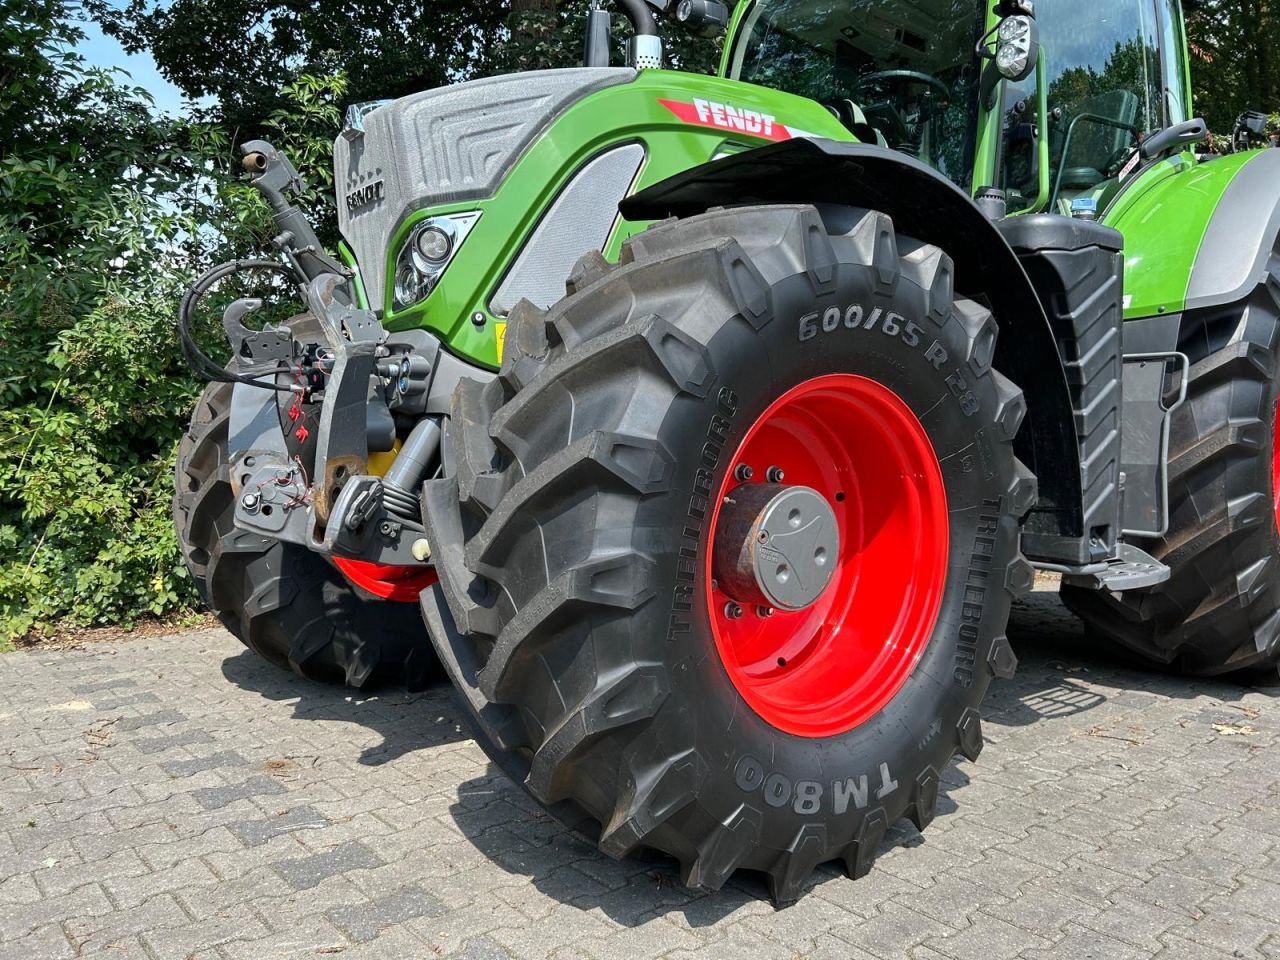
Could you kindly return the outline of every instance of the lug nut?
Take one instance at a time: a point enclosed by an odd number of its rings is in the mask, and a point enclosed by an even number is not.
[[[750,481],[754,475],[753,469],[748,464],[740,464],[735,471],[735,478],[742,482]]]
[[[729,619],[734,620],[739,619],[743,616],[743,611],[740,605],[735,602],[729,601],[724,608],[724,615]]]
[[[771,483],[782,483],[785,476],[784,472],[780,467],[772,466],[767,469],[767,480]]]
[[[774,614],[774,608],[766,606],[757,606],[756,611],[757,615],[762,618],[771,618]]]

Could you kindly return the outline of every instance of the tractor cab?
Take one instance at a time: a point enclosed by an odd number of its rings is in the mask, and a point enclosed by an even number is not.
[[[1022,77],[1000,77],[990,55],[1000,17],[984,0],[756,0],[737,17],[723,68],[728,77],[805,96],[826,105],[860,141],[879,143],[923,161],[966,190],[994,183],[1006,191],[1010,212],[1101,213],[1118,191],[1140,142],[1148,135],[1188,120],[1189,90],[1182,23],[1176,0],[1132,0],[1086,5],[1050,0],[1033,6],[1039,49]]]

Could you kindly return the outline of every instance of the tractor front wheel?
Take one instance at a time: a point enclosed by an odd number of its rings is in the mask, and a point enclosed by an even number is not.
[[[888,825],[906,815],[922,830],[935,815],[942,776],[955,753],[975,760],[982,746],[978,706],[994,674],[1011,674],[1015,661],[1004,634],[1012,595],[1031,586],[1032,572],[1018,551],[1019,520],[1035,499],[1035,480],[1014,458],[1012,442],[1025,410],[1021,392],[990,367],[998,329],[989,310],[953,294],[951,261],[941,250],[896,236],[890,218],[875,212],[782,206],[725,210],[656,227],[628,241],[619,267],[585,257],[568,284],[570,296],[546,313],[524,303],[511,316],[501,376],[487,385],[463,381],[449,426],[456,475],[429,483],[423,498],[442,581],[422,599],[434,643],[476,719],[489,754],[557,815],[584,830],[614,857],[650,847],[675,857],[689,886],[717,889],[739,868],[765,873],[778,902],[796,899],[818,863],[841,859],[855,877],[867,872]]]

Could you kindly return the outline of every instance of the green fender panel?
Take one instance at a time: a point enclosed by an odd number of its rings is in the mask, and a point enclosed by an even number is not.
[[[1280,150],[1257,150],[1199,163],[1178,156],[1154,166],[1126,191],[1104,218],[1104,222],[1125,235],[1126,276],[1125,318],[1133,319],[1206,307],[1241,299],[1261,278],[1280,228]]]

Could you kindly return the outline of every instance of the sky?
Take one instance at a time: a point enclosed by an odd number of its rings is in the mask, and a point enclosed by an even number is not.
[[[95,22],[89,20],[79,24],[86,36],[75,48],[90,65],[104,68],[119,67],[129,74],[132,84],[143,88],[151,94],[158,110],[171,115],[176,115],[181,112],[182,101],[180,92],[160,75],[154,60],[148,52],[133,55],[126,53],[115,39],[105,36]]]

